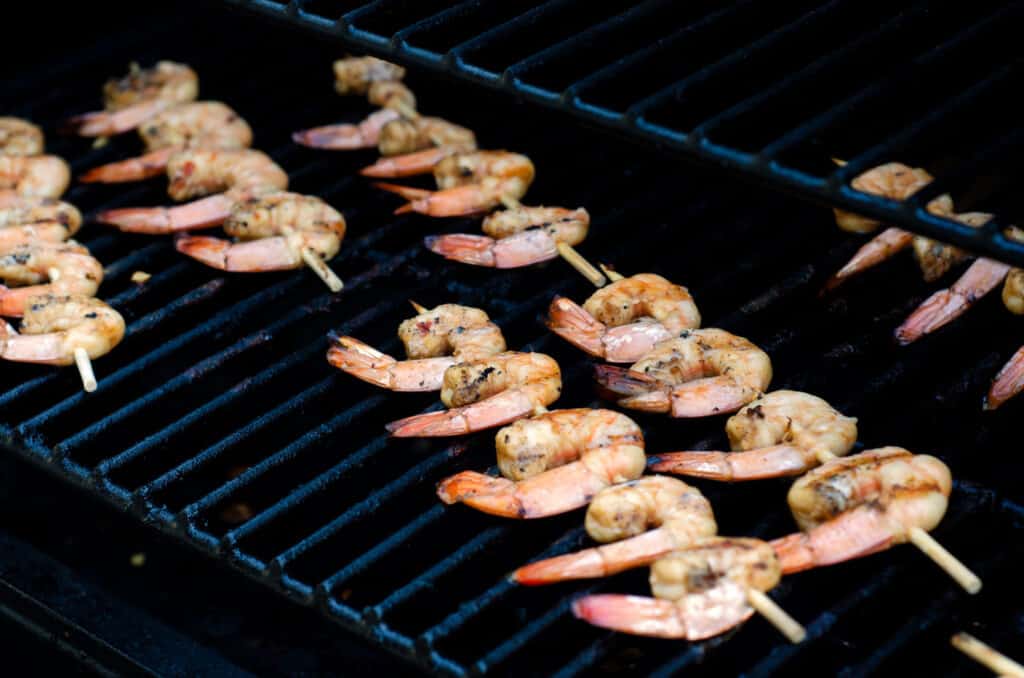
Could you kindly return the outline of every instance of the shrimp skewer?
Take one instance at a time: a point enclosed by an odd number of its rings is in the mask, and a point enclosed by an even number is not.
[[[45,138],[42,130],[36,125],[30,122],[16,117],[0,116],[0,155],[23,156],[32,156],[41,154],[44,149]]]
[[[34,197],[57,198],[64,193],[70,181],[70,170],[67,164],[62,158],[52,155],[19,156],[11,155],[0,155],[0,192],[10,191],[20,195]]]
[[[101,301],[92,298],[72,295],[42,295],[29,298],[19,334],[6,322],[0,321],[0,358],[11,361],[61,366],[76,364],[82,377],[84,389],[88,392],[96,391],[96,382],[90,361],[105,355],[123,340],[126,325],[119,313]]]
[[[585,301],[582,307],[563,297],[555,297],[550,306],[547,325],[552,331],[589,354],[613,362],[635,362],[651,351],[658,342],[677,336],[681,331],[700,327],[700,314],[688,290],[654,274],[639,274],[613,282],[600,289]]]
[[[71,204],[48,198],[41,198],[0,192],[0,252],[36,242],[49,242],[58,243],[66,240],[77,232],[81,225],[81,213]]]
[[[1024,676],[1024,666],[1006,656],[969,634],[962,632],[956,634],[951,638],[951,642],[954,647],[992,671],[998,676],[1003,676],[1020,678]]]
[[[435,147],[449,147],[471,150],[476,147],[475,135],[468,129],[439,118],[418,116],[414,119],[404,118],[401,113],[389,107],[378,110],[359,123],[321,126],[295,132],[292,139],[297,143],[309,147],[330,150],[353,150],[376,147],[381,154],[386,156],[404,154]]]
[[[592,499],[586,512],[585,525],[588,535],[604,545],[535,562],[519,568],[510,577],[519,584],[533,586],[575,579],[606,577],[628,569],[646,565],[674,550],[681,549],[717,532],[717,527],[710,503],[698,490],[676,479],[665,476],[646,476],[602,489]]]
[[[953,482],[948,467],[936,458],[926,455],[914,455],[904,448],[884,447],[829,461],[796,481],[789,492],[788,501],[796,521],[803,531],[771,542],[782,563],[783,572],[790,573],[841,562],[887,549],[893,545],[910,541],[932,559],[971,594],[981,589],[981,580],[926,533],[938,525],[946,510]]]
[[[398,335],[404,345],[409,360],[398,361],[352,337],[343,336],[336,340],[338,345],[330,348],[326,357],[330,364],[364,381],[395,391],[434,391],[442,388],[445,371],[457,362],[482,359],[505,352],[506,344],[500,329],[484,311],[471,307],[452,304],[444,304],[432,309],[418,307],[419,314],[402,322],[398,330]]]
[[[727,421],[726,430],[733,452],[691,451],[658,454],[651,470],[726,481],[742,481],[801,474],[819,464],[850,453],[857,439],[856,419],[844,416],[822,399],[807,393],[785,390],[766,393],[745,406]]]
[[[522,419],[500,430],[495,438],[499,468],[504,477],[495,477],[471,471],[465,471],[443,480],[438,487],[438,495],[445,504],[461,502],[483,512],[507,518],[530,519],[556,515],[585,505],[600,491],[609,486],[637,478],[642,474],[645,462],[642,431],[630,418],[609,410],[574,409],[548,412],[529,419]]]
[[[557,399],[561,391],[561,374],[558,364],[549,356],[538,353],[505,352],[494,356],[455,364],[445,369],[441,391],[441,400],[449,410],[413,416],[388,424],[387,428],[393,437],[429,437],[461,435],[505,424],[540,411]]]
[[[335,80],[335,89],[338,94],[345,95],[362,95],[367,94],[374,84],[401,81],[404,77],[406,72],[404,68],[396,64],[371,56],[349,57],[333,61],[333,69]]]
[[[678,418],[700,417],[734,412],[753,400],[766,390],[772,378],[771,362],[766,353],[748,340],[719,329],[685,330],[678,338],[660,342],[643,358],[628,369],[609,365],[595,365],[595,378],[604,389],[614,395],[621,406],[648,412],[664,412]]]
[[[65,243],[50,243],[44,242],[20,245],[0,255],[0,279],[22,285],[13,289],[0,285],[0,316],[21,316],[25,314],[31,298],[47,294],[62,296],[71,295],[89,297],[94,296],[103,278],[103,267],[85,248],[72,240]]]

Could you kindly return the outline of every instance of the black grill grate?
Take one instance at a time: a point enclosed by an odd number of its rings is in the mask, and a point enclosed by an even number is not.
[[[530,201],[588,206],[596,220],[583,252],[629,272],[654,270],[690,286],[708,323],[749,336],[772,354],[778,386],[811,389],[860,419],[865,444],[898,444],[944,457],[960,478],[939,537],[985,578],[986,592],[970,600],[910,549],[898,549],[853,564],[792,577],[773,593],[811,632],[808,643],[791,648],[760,620],[706,643],[682,644],[609,635],[571,619],[567,604],[583,590],[646,590],[642,573],[580,585],[521,591],[503,576],[529,559],[579,548],[585,541],[578,514],[525,524],[503,522],[459,508],[441,507],[433,493],[436,481],[459,470],[494,466],[491,434],[454,441],[389,441],[382,434],[385,421],[437,406],[433,395],[387,395],[332,371],[322,358],[329,329],[354,334],[390,352],[397,348],[393,333],[410,297],[429,305],[455,299],[488,308],[512,344],[551,352],[565,369],[567,386],[559,407],[593,404],[586,359],[548,334],[537,320],[556,291],[581,300],[592,290],[562,263],[498,272],[448,264],[421,247],[420,236],[431,231],[475,231],[476,223],[389,216],[394,198],[374,193],[352,174],[373,155],[315,153],[289,144],[292,129],[365,115],[360,103],[333,96],[328,66],[333,49],[211,9],[208,22],[183,42],[181,20],[152,21],[137,43],[78,53],[62,68],[45,63],[25,72],[4,94],[3,111],[35,118],[51,130],[61,116],[95,106],[100,81],[132,60],[180,59],[198,67],[205,96],[223,99],[251,120],[260,145],[290,172],[294,190],[318,194],[344,210],[351,233],[333,267],[346,280],[346,291],[332,298],[309,272],[228,278],[176,255],[169,241],[122,235],[90,224],[80,237],[108,267],[102,293],[125,314],[131,332],[119,350],[97,363],[101,390],[83,396],[73,373],[5,364],[0,373],[0,443],[140,517],[428,669],[454,675],[486,670],[562,675],[623,670],[666,675],[685,668],[688,674],[862,671],[913,662],[918,671],[938,673],[957,661],[944,642],[951,629],[966,628],[1007,649],[1022,640],[1014,574],[1023,562],[1020,494],[1006,472],[1017,404],[991,415],[977,408],[985,381],[1016,346],[996,299],[982,302],[969,320],[915,347],[897,350],[890,329],[928,292],[912,273],[894,264],[823,303],[814,297],[822,281],[857,246],[831,226],[829,213],[764,192],[710,182],[643,151],[538,115],[528,108],[413,74],[410,82],[429,109],[478,129],[483,144],[518,149],[535,158],[540,173]],[[784,502],[787,480],[731,487],[703,483],[725,533],[774,537],[792,530]],[[652,450],[721,445],[721,420],[686,422],[639,416]],[[114,206],[165,202],[162,180],[134,187],[75,186],[68,197],[89,213]],[[53,138],[50,147],[72,160],[76,172],[137,150],[133,138],[91,152],[84,141]],[[240,502],[253,517],[240,525],[223,519]],[[685,226],[684,245],[673,251],[657,251]],[[220,40],[227,25],[250,38],[245,43]],[[154,274],[144,287],[129,282],[136,268]],[[387,24],[374,2],[361,16]],[[480,2],[453,8],[451,22]]]

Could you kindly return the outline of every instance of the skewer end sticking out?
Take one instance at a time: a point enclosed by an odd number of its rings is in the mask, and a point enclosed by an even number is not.
[[[588,279],[596,287],[602,287],[607,282],[604,276],[569,244],[562,242],[557,242],[556,247],[559,255],[578,271],[582,275]]]
[[[621,280],[625,278],[625,276],[610,268],[602,262],[599,266],[600,268],[610,281],[615,282]]]
[[[833,157],[831,159],[833,163],[840,167],[846,166],[847,162],[847,161],[839,158]]]
[[[957,649],[991,670],[998,675],[1005,676],[1011,676],[1015,678],[1024,678],[1024,666],[1009,658],[967,633],[961,632],[952,636],[951,643]]]
[[[419,315],[420,314],[426,313],[430,310],[415,301],[410,299],[409,302]]]
[[[977,594],[982,588],[982,580],[969,569],[930,535],[924,530],[918,527],[911,527],[908,532],[910,541],[937,564],[970,594]]]
[[[89,393],[95,392],[97,388],[97,383],[90,358],[85,349],[77,346],[73,351],[76,364],[80,374],[84,390]]]
[[[285,228],[284,233],[293,247],[297,248],[301,257],[305,263],[327,286],[334,293],[340,292],[344,286],[342,281],[318,254],[310,248],[302,246],[298,241],[294,229],[290,228]]]
[[[753,608],[780,631],[790,642],[797,644],[806,639],[806,629],[795,620],[764,593],[758,589],[750,588],[747,592],[748,601]]]

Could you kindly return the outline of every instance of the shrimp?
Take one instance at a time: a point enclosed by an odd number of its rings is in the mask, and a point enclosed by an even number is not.
[[[450,234],[425,237],[424,244],[428,249],[449,259],[473,265],[500,268],[516,268],[546,261],[558,257],[558,244],[576,245],[584,240],[589,229],[590,215],[583,207],[572,210],[556,207],[530,207],[518,206],[491,214],[483,220],[482,228],[487,236],[468,234]]]
[[[591,355],[613,362],[635,362],[651,351],[658,342],[674,337],[684,330],[699,328],[701,320],[696,304],[687,289],[654,274],[638,274],[614,282],[598,290],[585,301],[582,307],[563,297],[555,297],[549,308],[548,328],[574,345]]]
[[[1007,310],[1016,315],[1024,315],[1024,270],[1017,268],[1012,268],[1007,274],[1002,292],[1002,299]]]
[[[561,392],[561,373],[558,364],[551,357],[538,353],[506,352],[489,357],[458,363],[445,369],[441,391],[441,400],[449,410],[418,415],[392,422],[386,426],[393,437],[428,437],[461,435],[505,424],[540,411],[558,398]]]
[[[194,101],[198,95],[198,76],[189,66],[171,61],[159,61],[152,68],[138,69],[135,65],[127,76],[107,81],[103,90],[106,111],[86,113],[69,119],[65,124],[66,130],[83,136],[108,136],[122,133],[134,129],[162,111],[176,104]]]
[[[670,412],[673,417],[699,417],[733,412],[755,399],[768,387],[772,377],[771,363],[767,354],[747,339],[719,329],[684,330],[680,337],[661,342],[628,369],[609,365],[595,365],[595,375],[598,383],[613,394],[625,396],[617,400],[621,406],[648,412]]]
[[[778,390],[761,396],[745,406],[727,421],[726,430],[733,452],[694,451],[659,454],[651,468],[658,471],[725,481],[742,481],[801,474],[819,464],[820,458],[847,455],[857,440],[857,420],[843,415],[822,399],[808,393],[786,390]]]
[[[20,334],[6,323],[0,320],[0,358],[11,361],[63,366],[75,364],[75,349],[84,349],[91,360],[106,354],[121,342],[125,332],[125,321],[118,312],[100,300],[84,296],[70,295],[40,295],[28,298]]]
[[[458,362],[483,359],[504,352],[506,344],[500,329],[482,309],[454,304],[443,304],[403,321],[399,326],[398,335],[404,345],[409,360],[398,361],[352,337],[344,336],[337,339],[338,345],[330,347],[327,357],[330,364],[367,382],[396,391],[435,391],[441,389],[445,370]]]
[[[508,518],[531,519],[559,514],[585,505],[600,491],[609,486],[638,478],[644,470],[645,461],[642,430],[631,419],[615,411],[596,409],[573,409],[548,412],[529,419],[523,419],[499,430],[495,438],[499,468],[505,477],[495,477],[471,471],[465,471],[443,480],[438,487],[438,495],[445,504],[461,502],[483,512]]]
[[[861,174],[850,183],[855,190],[895,200],[904,200],[931,182],[934,178],[922,168],[912,168],[902,163],[894,162],[878,166]],[[837,224],[842,230],[864,234],[874,232],[881,225],[879,221],[837,208],[834,211]],[[948,206],[948,211],[952,211],[952,202],[948,196],[940,196],[937,200],[944,206]]]
[[[0,155],[29,156],[41,154],[44,149],[44,136],[42,130],[33,123],[16,117],[0,116]]]
[[[82,216],[78,209],[68,203],[48,198],[24,196],[13,193],[0,192],[0,252],[9,250],[18,245],[40,242],[61,242],[75,234],[81,226]]]
[[[139,180],[155,176],[165,171],[167,163],[173,154],[184,149],[232,150],[248,148],[252,142],[252,131],[248,123],[229,107],[221,102],[208,101],[181,104],[156,115],[137,130],[149,152],[141,156],[97,167],[85,173],[79,180],[87,183],[92,182],[114,183]]]
[[[395,214],[414,212],[434,217],[468,216],[482,213],[508,202],[518,202],[525,194],[529,184],[519,178],[486,177],[477,182],[436,191],[398,187],[390,187],[402,193],[403,197],[409,198],[410,202],[395,210]],[[388,185],[377,184],[378,188]]]
[[[1024,347],[1021,347],[1001,369],[993,380],[984,402],[984,410],[994,410],[1024,390]]]
[[[170,182],[168,193],[175,201],[200,196],[209,196],[177,207],[124,208],[109,210],[99,213],[96,218],[100,222],[113,225],[123,231],[153,234],[163,234],[210,227],[223,223],[230,215],[236,203],[286,189],[288,184],[288,175],[263,152],[252,150],[200,150],[184,150],[171,156],[166,167]]]
[[[401,115],[396,111],[386,107],[373,113],[358,124],[339,124],[322,126],[294,132],[292,138],[295,143],[308,147],[332,150],[351,150],[375,147],[379,143],[382,130],[387,124],[398,119]]]
[[[345,95],[355,94],[360,95],[366,94],[375,83],[400,81],[405,77],[405,69],[398,65],[370,56],[350,57],[334,61],[333,70],[335,77],[335,89],[338,94]]]
[[[916,455],[900,447],[884,447],[828,462],[799,478],[789,491],[788,501],[795,519],[802,532],[775,540],[772,545],[780,559],[784,573],[798,572],[806,569],[833,564],[877,552],[906,541],[911,526],[930,531],[936,527],[945,513],[952,484],[951,472],[939,459],[926,455]]]
[[[507,151],[462,151],[452,147],[437,147],[404,155],[381,158],[374,164],[360,170],[361,175],[380,178],[389,178],[410,176],[432,172],[439,189],[446,189],[482,181],[485,177],[518,178],[528,186],[535,176],[535,167],[527,156]],[[378,183],[378,186],[402,194],[406,187]]]
[[[370,104],[382,108],[391,108],[400,112],[405,111],[415,110],[417,102],[414,94],[409,88],[399,81],[387,81],[380,80],[372,82],[367,91],[367,99]]]
[[[665,476],[646,476],[600,490],[589,503],[585,520],[586,532],[595,540],[606,545],[535,562],[517,569],[510,578],[522,585],[541,585],[572,579],[606,577],[628,569],[645,565],[674,550],[684,548],[702,538],[716,534],[717,527],[710,503],[698,490],[676,479]]]
[[[597,626],[635,635],[700,640],[725,632],[747,620],[755,612],[748,602],[748,590],[767,591],[777,585],[781,578],[779,563],[770,546],[761,540],[746,538],[710,537],[659,559],[652,564],[649,580],[654,598],[613,594],[588,595],[573,602],[572,610],[575,616]]]
[[[398,117],[385,124],[381,130],[377,148],[381,154],[387,156],[409,153],[435,146],[455,148],[468,151],[476,149],[476,141],[474,133],[468,129],[440,118],[421,116],[414,119]]]
[[[21,316],[25,311],[27,300],[31,297],[46,294],[86,296],[94,296],[103,278],[103,266],[91,256],[86,248],[73,241],[63,243],[47,243],[43,242],[21,245],[0,254],[0,279],[21,285],[13,289],[0,285],[0,316]]]
[[[50,155],[20,156],[8,155],[0,155],[0,192],[9,190],[21,195],[54,198],[61,197],[70,182],[70,168],[61,157]]]

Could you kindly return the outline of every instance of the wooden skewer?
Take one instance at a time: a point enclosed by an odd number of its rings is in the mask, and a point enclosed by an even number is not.
[[[1024,666],[997,651],[971,635],[963,632],[952,635],[951,643],[954,647],[991,670],[998,675],[1016,678],[1024,678]]]
[[[560,256],[597,287],[601,287],[605,285],[607,281],[604,275],[591,264],[570,245],[564,242],[557,242],[556,247]]]
[[[415,301],[410,299],[409,302],[413,307],[419,315],[420,314],[427,313],[429,310]]]
[[[601,270],[607,276],[610,281],[615,282],[624,279],[625,276],[610,268],[603,263],[602,262],[599,266]]]
[[[791,642],[795,644],[802,642],[806,637],[806,631],[803,626],[782,609],[777,603],[760,590],[752,588],[747,588],[747,600],[754,609],[773,625]]]
[[[97,386],[97,382],[89,355],[84,348],[76,347],[73,351],[75,362],[81,377],[84,390],[88,393],[96,392]]]
[[[837,166],[842,167],[846,165],[847,161],[839,158],[833,157],[831,159]]]
[[[284,227],[282,231],[291,246],[296,248],[299,252],[301,257],[308,267],[314,271],[328,287],[334,293],[340,292],[344,286],[342,281],[315,251],[299,244],[297,235],[292,227]]]

